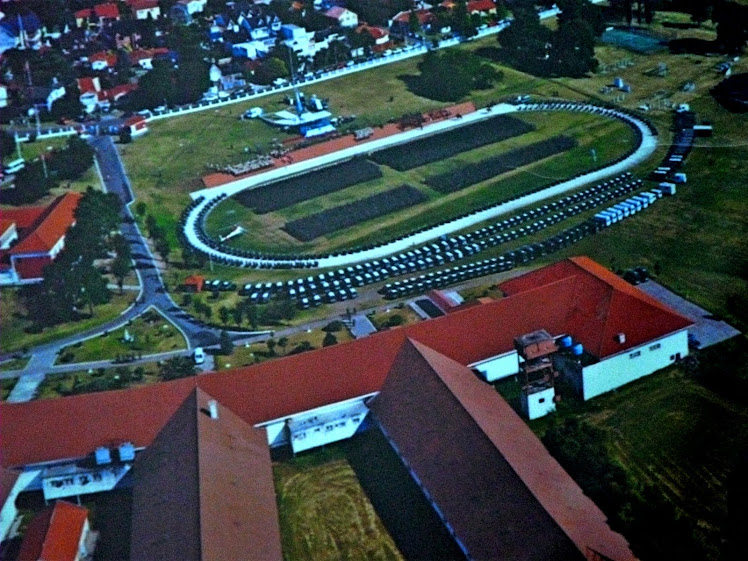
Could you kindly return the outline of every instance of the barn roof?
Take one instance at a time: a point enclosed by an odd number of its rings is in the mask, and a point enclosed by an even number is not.
[[[402,347],[382,390],[371,402],[371,409],[381,427],[434,503],[470,558],[481,559],[503,558],[522,560],[549,559],[584,559],[593,551],[615,560],[634,560],[625,538],[609,528],[605,516],[552,457],[528,427],[492,387],[480,381],[468,368],[415,341],[407,341]]]
[[[211,396],[199,389],[193,389],[147,450],[138,456],[133,471],[133,502],[131,559],[161,559],[179,561],[206,559],[242,559],[251,551],[254,560],[281,560],[282,554],[271,462],[265,433],[250,426],[228,409],[216,403],[217,417],[213,419],[209,413]]]

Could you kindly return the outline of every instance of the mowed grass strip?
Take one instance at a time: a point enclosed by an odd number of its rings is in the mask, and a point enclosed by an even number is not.
[[[402,560],[401,555],[362,489],[354,471],[347,461],[333,450],[329,453],[323,453],[321,459],[326,461],[319,463],[318,452],[274,465],[274,471],[284,558],[289,561],[333,561],[348,559],[360,561],[373,560]],[[333,458],[323,458],[328,454]]]
[[[556,136],[496,156],[464,167],[460,169],[429,177],[424,181],[427,185],[444,194],[456,192],[475,184],[523,166],[533,163],[574,148],[578,144],[575,139],[565,136]]]
[[[331,232],[347,228],[356,224],[407,208],[425,201],[427,197],[414,187],[407,185],[402,186],[344,205],[337,207],[287,223],[283,229],[300,241],[310,241]]]
[[[405,171],[454,156],[463,152],[527,133],[534,130],[536,126],[510,116],[501,115],[481,122],[475,123],[414,141],[409,143],[406,150],[401,146],[397,146],[376,152],[370,157],[376,162],[390,167],[399,171]]]
[[[382,173],[377,165],[364,159],[357,158],[340,164],[258,188],[239,193],[236,198],[240,203],[261,214],[279,210],[309,199],[335,192],[356,184],[381,177]]]

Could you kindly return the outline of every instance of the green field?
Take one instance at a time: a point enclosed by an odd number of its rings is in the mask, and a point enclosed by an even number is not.
[[[744,405],[706,387],[697,381],[680,366],[673,366],[585,403],[572,399],[563,401],[557,414],[561,418],[576,417],[602,429],[606,434],[613,459],[625,469],[635,490],[653,486],[694,529],[694,537],[701,546],[709,559],[717,559],[726,526],[727,514],[726,494],[728,477],[736,465],[742,451],[748,447],[748,412]],[[520,386],[512,380],[499,383],[501,393],[516,406]],[[531,422],[530,426],[540,437],[553,418],[544,418]]]
[[[356,560],[401,560],[402,557],[364,492],[352,467],[337,447],[326,447],[274,465],[274,474],[284,559],[291,561],[318,561],[347,559]]]
[[[63,323],[38,331],[16,290],[11,288],[4,288],[0,293],[0,300],[2,307],[2,316],[0,334],[0,349],[4,352],[11,352],[42,344],[87,330],[117,317],[134,301],[135,295],[126,293],[122,295],[113,293],[109,303],[94,307],[94,317],[84,317],[78,321]]]
[[[247,233],[231,241],[236,247],[276,252],[303,252],[318,253],[382,242],[406,233],[536,189],[539,185],[550,184],[617,158],[633,148],[634,136],[629,127],[619,122],[586,114],[545,113],[541,114],[522,114],[518,117],[534,125],[536,130],[523,135],[462,153],[456,156],[404,172],[399,172],[382,165],[383,177],[355,185],[337,192],[308,200],[278,211],[265,214],[256,214],[233,199],[227,200],[210,213],[206,221],[206,232],[214,238],[229,231],[237,224],[245,228]],[[324,209],[343,205],[403,184],[412,185],[428,198],[424,203],[323,236],[307,243],[299,242],[280,228],[286,223],[319,212]],[[450,194],[442,194],[426,185],[426,178],[481,162],[497,154],[524,147],[557,135],[565,135],[576,139],[579,145],[564,153],[551,157]],[[593,162],[589,152],[594,148],[597,153],[597,163]]]
[[[186,343],[183,337],[176,327],[155,310],[151,309],[133,320],[128,325],[111,332],[106,332],[101,335],[62,349],[58,358],[58,362],[75,363],[114,359],[118,356],[135,355],[146,355],[177,350],[186,349]],[[131,342],[124,342],[125,329],[135,339]]]

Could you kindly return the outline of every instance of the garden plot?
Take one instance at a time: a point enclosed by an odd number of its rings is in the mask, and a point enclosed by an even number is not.
[[[403,146],[397,146],[376,152],[370,157],[377,163],[388,166],[399,171],[406,171],[424,165],[449,158],[461,153],[528,133],[535,130],[535,126],[510,116],[502,115],[496,117],[418,140],[409,143],[406,150]]]
[[[382,173],[377,165],[362,159],[354,159],[338,165],[325,168],[306,174],[240,193],[235,197],[241,204],[252,209],[256,212],[262,214],[279,210],[296,204],[303,201],[338,191],[350,186],[382,177]]]
[[[577,140],[566,136],[556,136],[546,140],[540,141],[455,170],[430,177],[424,181],[427,185],[444,194],[455,192],[512,170],[569,150],[577,145]]]
[[[287,232],[300,241],[310,241],[331,232],[337,231],[380,216],[387,215],[425,201],[427,197],[417,189],[407,184],[345,205],[332,208],[288,223],[282,228]]]

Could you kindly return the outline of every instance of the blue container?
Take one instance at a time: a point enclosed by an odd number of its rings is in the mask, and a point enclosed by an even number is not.
[[[571,349],[573,357],[574,356],[581,356],[583,353],[583,345],[580,343],[576,343],[578,344],[573,345]]]
[[[559,339],[559,346],[562,348],[570,348],[572,345],[572,337],[567,335],[568,336],[564,336]]]

